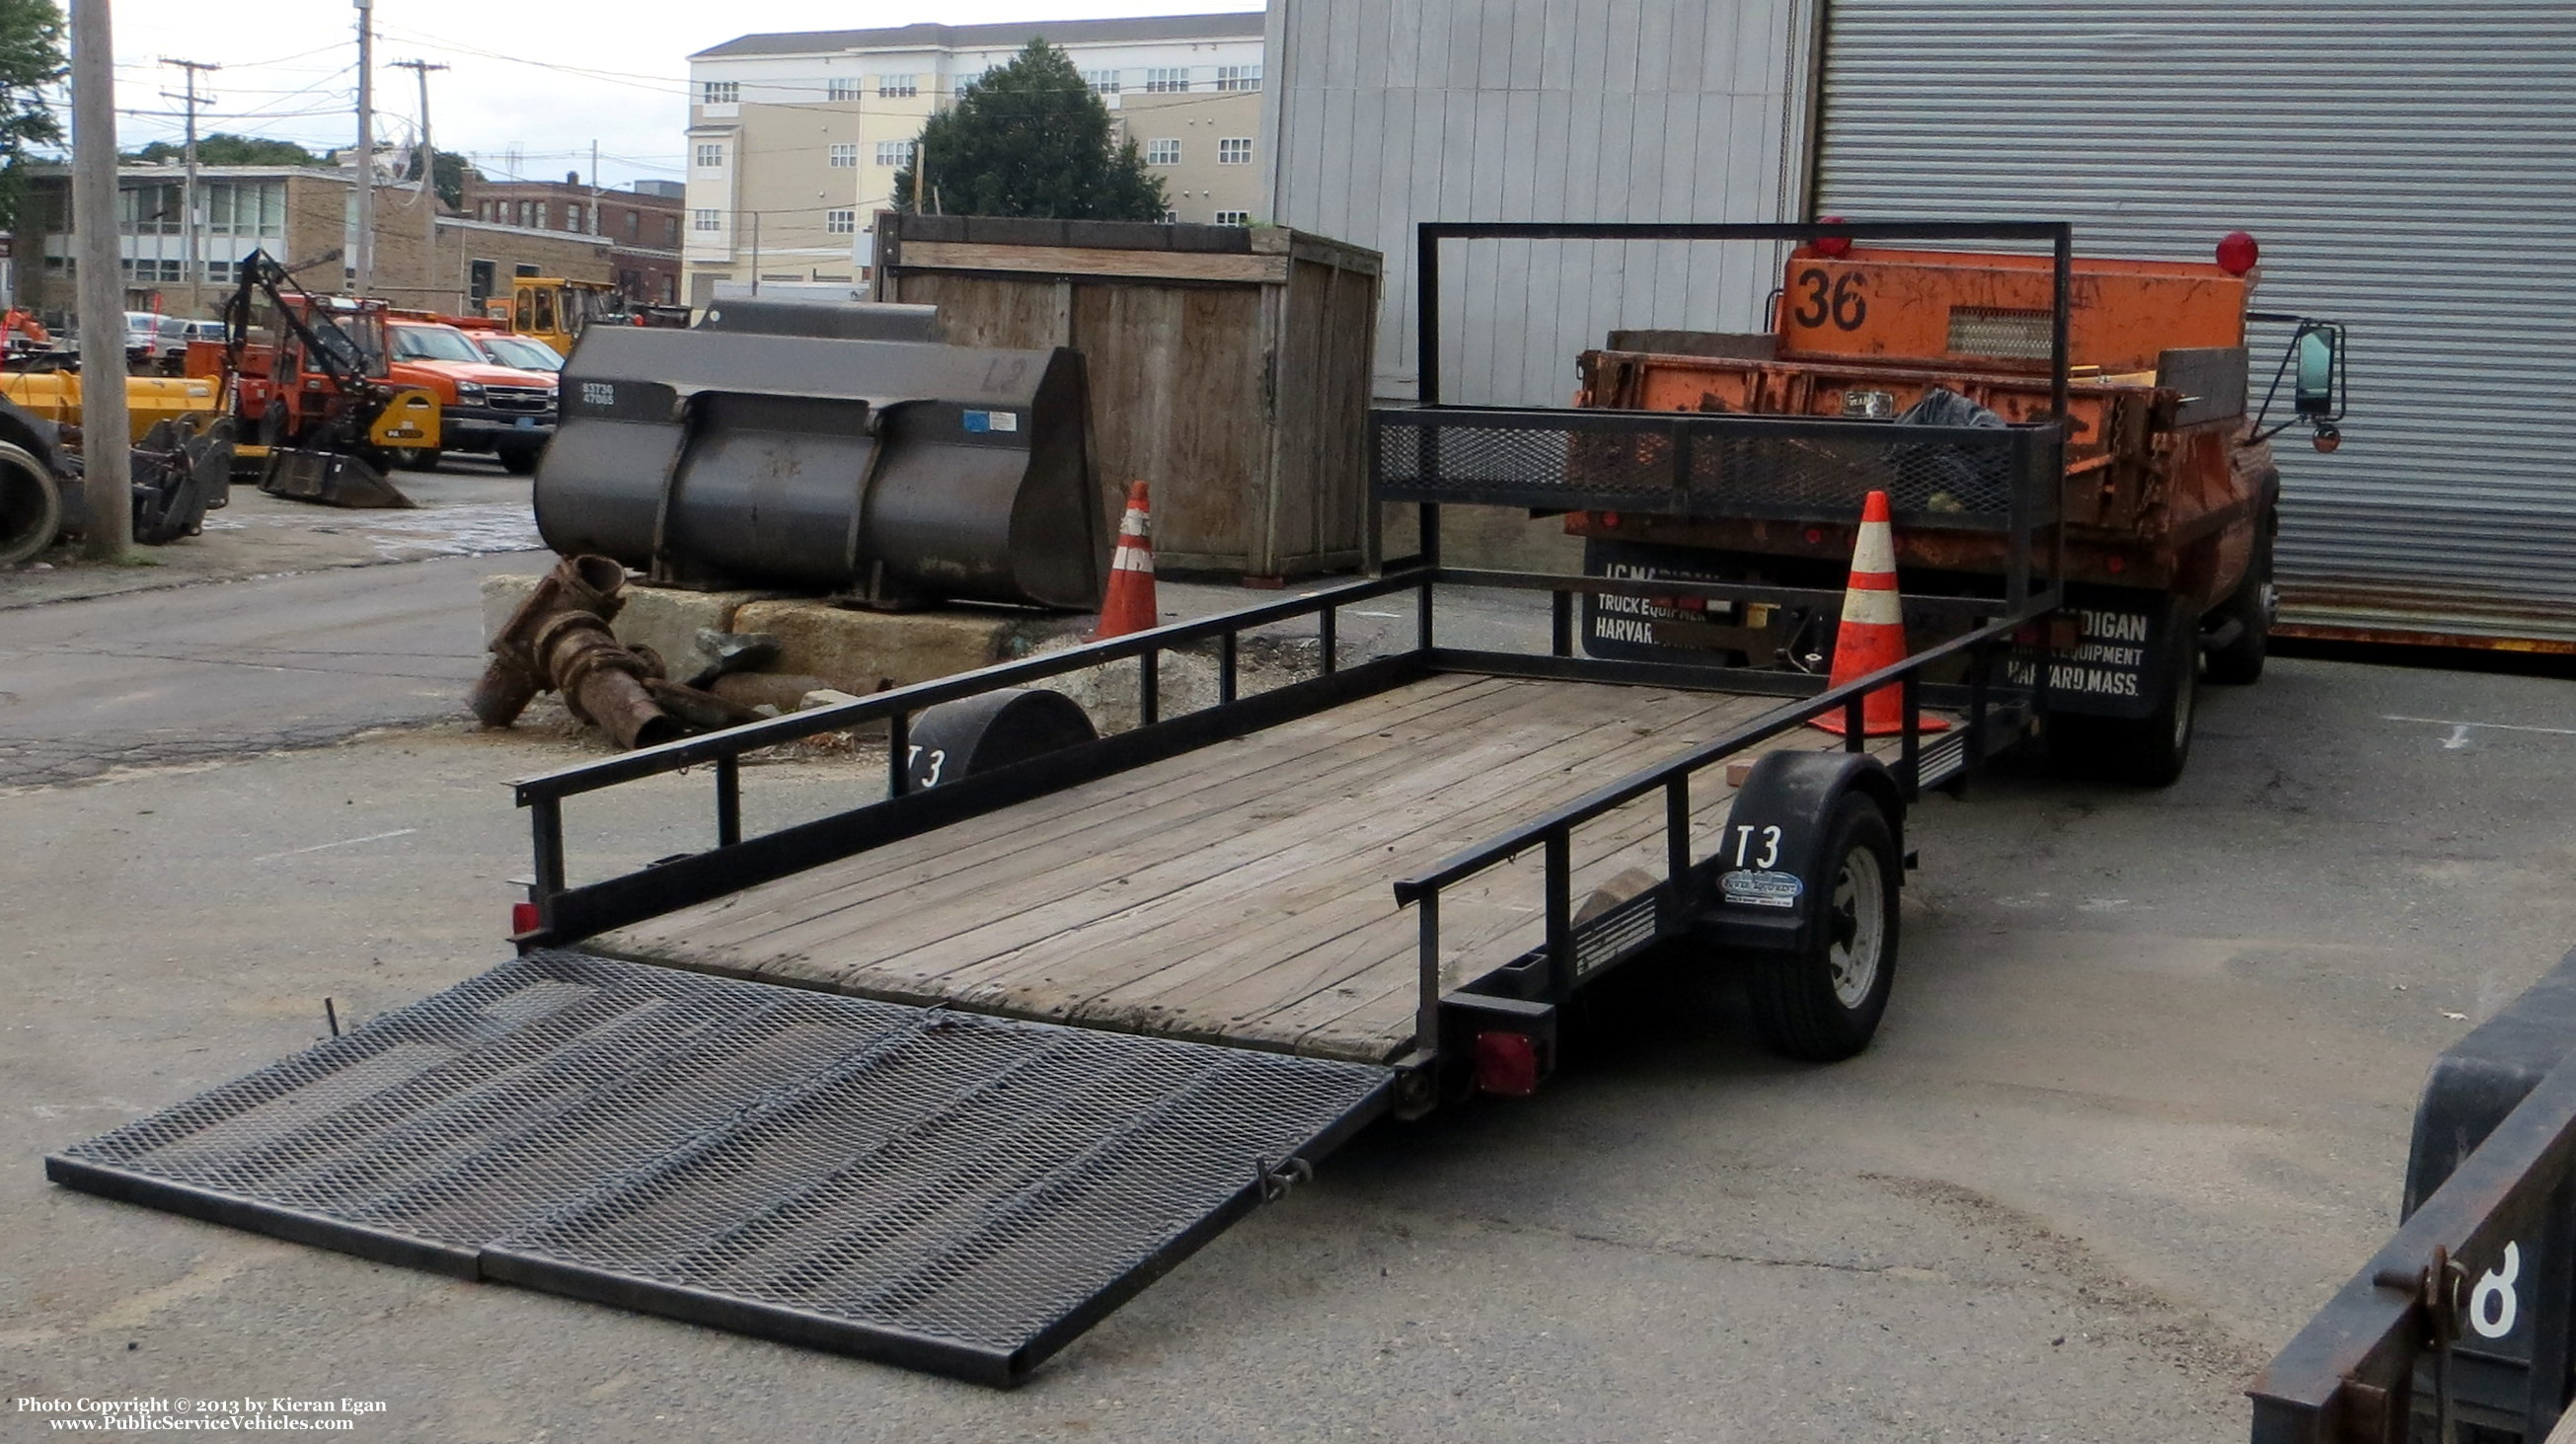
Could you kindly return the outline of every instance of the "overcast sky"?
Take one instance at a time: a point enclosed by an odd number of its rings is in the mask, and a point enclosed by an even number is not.
[[[680,179],[687,55],[746,33],[896,26],[924,21],[961,24],[1261,9],[1242,0],[855,0],[762,0],[736,5],[643,0],[577,4],[562,0],[376,0],[378,135],[408,142],[418,119],[416,75],[390,63],[415,58],[452,67],[429,75],[432,129],[440,149],[465,152],[488,174],[516,172],[532,178],[560,178],[569,170],[588,172],[593,141],[599,146],[602,183],[617,187],[639,178]],[[348,0],[262,0],[250,7],[209,6],[204,0],[117,0],[113,7],[121,141],[128,147],[181,136],[182,72],[163,59],[219,62],[225,69],[201,78],[200,128],[295,140],[318,149],[354,141],[355,11]]]

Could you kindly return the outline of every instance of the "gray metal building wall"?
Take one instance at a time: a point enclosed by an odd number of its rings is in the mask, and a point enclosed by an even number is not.
[[[2292,619],[2365,630],[2576,640],[2576,463],[2561,416],[2576,383],[2576,6],[2565,0],[2163,0],[1830,0],[1816,181],[1818,212],[1851,216],[2072,219],[2080,250],[2204,260],[2219,234],[2241,225],[2263,243],[2259,307],[2342,319],[2351,325],[2352,411],[2341,452],[2321,458],[2284,436],[2285,515],[2280,561]]]
[[[1790,218],[1802,179],[1815,0],[1271,0],[1268,43],[1275,221],[1381,250],[1387,261],[1375,387],[1383,398],[1415,395],[1414,223],[1435,220],[1757,221]],[[1758,329],[1777,272],[1770,247],[1475,242],[1443,255],[1444,398],[1455,401],[1563,405],[1574,386],[1573,356],[1617,326]]]

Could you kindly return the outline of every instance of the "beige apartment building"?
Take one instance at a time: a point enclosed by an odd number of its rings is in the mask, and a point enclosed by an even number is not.
[[[870,259],[873,215],[892,204],[892,180],[909,162],[922,125],[955,102],[964,85],[1040,36],[1065,51],[1166,186],[1170,221],[1239,224],[1265,218],[1261,131],[1263,14],[1257,11],[1226,14],[748,35],[691,56],[692,106],[688,136],[683,291],[691,304],[706,304],[721,285],[857,286]]]

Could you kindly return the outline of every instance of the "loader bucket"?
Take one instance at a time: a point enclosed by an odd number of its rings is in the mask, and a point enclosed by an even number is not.
[[[391,483],[382,471],[362,457],[342,452],[325,452],[281,447],[270,450],[260,490],[279,497],[353,509],[412,509],[417,504]]]
[[[534,479],[535,516],[547,545],[564,554],[601,553],[676,585],[776,587],[848,595],[887,605],[955,599],[1072,610],[1096,607],[1106,580],[1109,541],[1086,448],[1087,394],[1081,355],[1069,350],[996,350],[916,342],[726,330],[591,327],[562,374],[560,424]]]

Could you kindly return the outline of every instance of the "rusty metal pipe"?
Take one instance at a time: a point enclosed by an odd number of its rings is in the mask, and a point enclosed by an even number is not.
[[[486,727],[507,727],[534,697],[550,687],[561,692],[576,719],[602,727],[623,747],[649,746],[684,735],[686,726],[657,705],[644,680],[660,671],[657,660],[617,642],[608,623],[623,606],[624,568],[610,557],[585,555],[564,558],[526,597],[490,642],[491,660],[467,697],[469,705]]]

